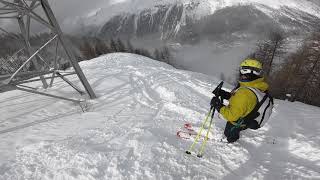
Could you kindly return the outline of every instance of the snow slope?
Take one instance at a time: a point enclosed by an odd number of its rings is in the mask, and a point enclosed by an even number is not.
[[[11,91],[0,94],[0,179],[6,180],[11,179],[69,179],[80,180],[103,179],[261,179],[320,179],[320,123],[319,119],[320,109],[300,103],[293,103],[277,100],[275,109],[272,118],[266,126],[258,131],[249,130],[242,133],[239,142],[232,144],[226,144],[218,141],[222,136],[225,121],[216,118],[212,134],[214,138],[209,140],[205,153],[204,158],[200,159],[183,153],[192,142],[177,138],[176,133],[187,121],[198,127],[207,112],[212,90],[217,84],[219,79],[197,73],[178,70],[166,64],[136,55],[119,53],[106,55],[80,64],[98,96],[96,100],[86,100],[87,111],[83,113],[78,105],[73,103],[18,91]],[[53,88],[46,90],[40,90],[76,98],[80,98],[70,87],[61,81],[56,81]],[[79,83],[76,77],[71,77],[73,81]]]

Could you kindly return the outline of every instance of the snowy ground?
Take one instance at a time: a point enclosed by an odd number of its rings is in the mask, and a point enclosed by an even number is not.
[[[176,133],[187,121],[194,125],[199,127],[207,112],[212,90],[217,84],[218,80],[212,77],[197,73],[177,70],[165,64],[136,55],[124,54],[112,54],[89,61],[80,63],[83,69],[99,98],[85,101],[88,107],[87,112],[83,113],[79,105],[73,103],[18,91],[11,91],[0,94],[0,179],[72,179],[76,180],[97,179],[162,179],[166,180],[175,179],[266,179],[270,180],[283,179],[320,179],[320,109],[300,103],[293,103],[282,101],[276,101],[276,107],[271,119],[266,126],[258,131],[249,131],[243,132],[240,141],[234,144],[227,144],[217,141],[221,138],[225,122],[217,118],[212,133],[214,138],[209,140],[203,159],[187,155],[183,152],[189,147],[192,141],[184,140],[177,138]],[[43,91],[64,95],[71,98],[82,98],[62,81],[56,81],[53,88]],[[68,77],[73,81],[79,83],[76,77]]]

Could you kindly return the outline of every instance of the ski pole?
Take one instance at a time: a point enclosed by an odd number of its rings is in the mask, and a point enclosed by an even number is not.
[[[203,152],[205,148],[207,142],[209,138],[208,139],[209,133],[211,130],[212,125],[214,117],[214,114],[216,109],[215,107],[211,107],[211,111],[213,109],[210,122],[205,138],[201,145],[199,152],[197,155],[197,157],[201,158],[203,156]],[[213,92],[214,95],[215,93],[215,96],[219,98],[220,95],[220,91],[223,85],[223,80],[216,88]],[[220,97],[221,104],[223,102],[222,98]]]
[[[193,143],[190,147],[186,152],[187,154],[191,154],[191,151],[195,148],[193,147],[197,144],[202,132],[204,128],[205,124],[207,124],[208,118],[209,120],[210,115],[212,112],[212,108],[210,108],[210,110],[207,115],[204,122],[202,124],[200,130],[197,135]]]
[[[201,146],[200,153],[198,155],[200,154],[201,155],[206,143],[208,139],[208,137],[211,127],[213,119],[214,114],[215,112],[215,108],[213,107],[211,107],[209,112],[207,116],[201,126],[200,130],[197,135],[194,141],[190,147],[186,152],[187,154],[191,154],[191,151],[195,148],[193,147],[197,144],[203,130],[205,125],[206,125],[208,120],[210,116],[211,115],[212,115],[208,131],[207,132],[205,141],[203,142]],[[212,93],[217,97],[219,97],[219,94],[224,82],[222,80]]]
[[[204,140],[200,148],[200,150],[197,156],[197,157],[201,158],[203,156],[203,152],[205,147],[208,140],[209,133],[211,130],[212,125],[214,117],[215,109],[214,107],[212,114],[209,126]]]

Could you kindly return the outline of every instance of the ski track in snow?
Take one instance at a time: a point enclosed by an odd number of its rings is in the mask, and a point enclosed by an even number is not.
[[[79,105],[64,101],[17,91],[12,91],[0,94],[0,179],[79,179],[83,180],[100,179],[223,179],[320,179],[320,125],[318,119],[320,112],[319,108],[298,103],[292,103],[276,100],[277,105],[272,117],[266,126],[257,131],[248,130],[241,133],[241,140],[233,144],[226,144],[219,141],[222,136],[225,122],[215,117],[214,127],[212,131],[213,139],[208,142],[205,153],[202,159],[187,155],[184,153],[193,141],[176,138],[176,133],[186,122],[190,122],[195,128],[199,127],[207,112],[212,90],[220,81],[212,77],[186,71],[177,70],[168,65],[136,55],[117,53],[100,57],[80,64],[99,98],[92,100],[86,100],[87,112],[83,113]],[[42,90],[76,99],[80,96],[62,81],[56,81],[53,87],[47,90]],[[76,77],[71,77],[72,82],[80,83]]]

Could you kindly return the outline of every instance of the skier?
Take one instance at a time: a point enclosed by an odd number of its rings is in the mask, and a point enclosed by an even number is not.
[[[239,84],[237,86],[232,92],[228,92],[223,90],[220,90],[219,94],[212,98],[211,103],[211,107],[215,107],[218,112],[227,120],[226,126],[223,134],[227,137],[227,141],[230,143],[234,142],[238,140],[240,131],[244,130],[248,128],[253,129],[257,129],[263,126],[270,116],[272,111],[273,104],[273,100],[268,91],[269,86],[262,75],[262,64],[258,61],[254,59],[246,59],[241,63],[240,68]],[[219,98],[219,96],[229,101],[229,104],[225,107]]]

